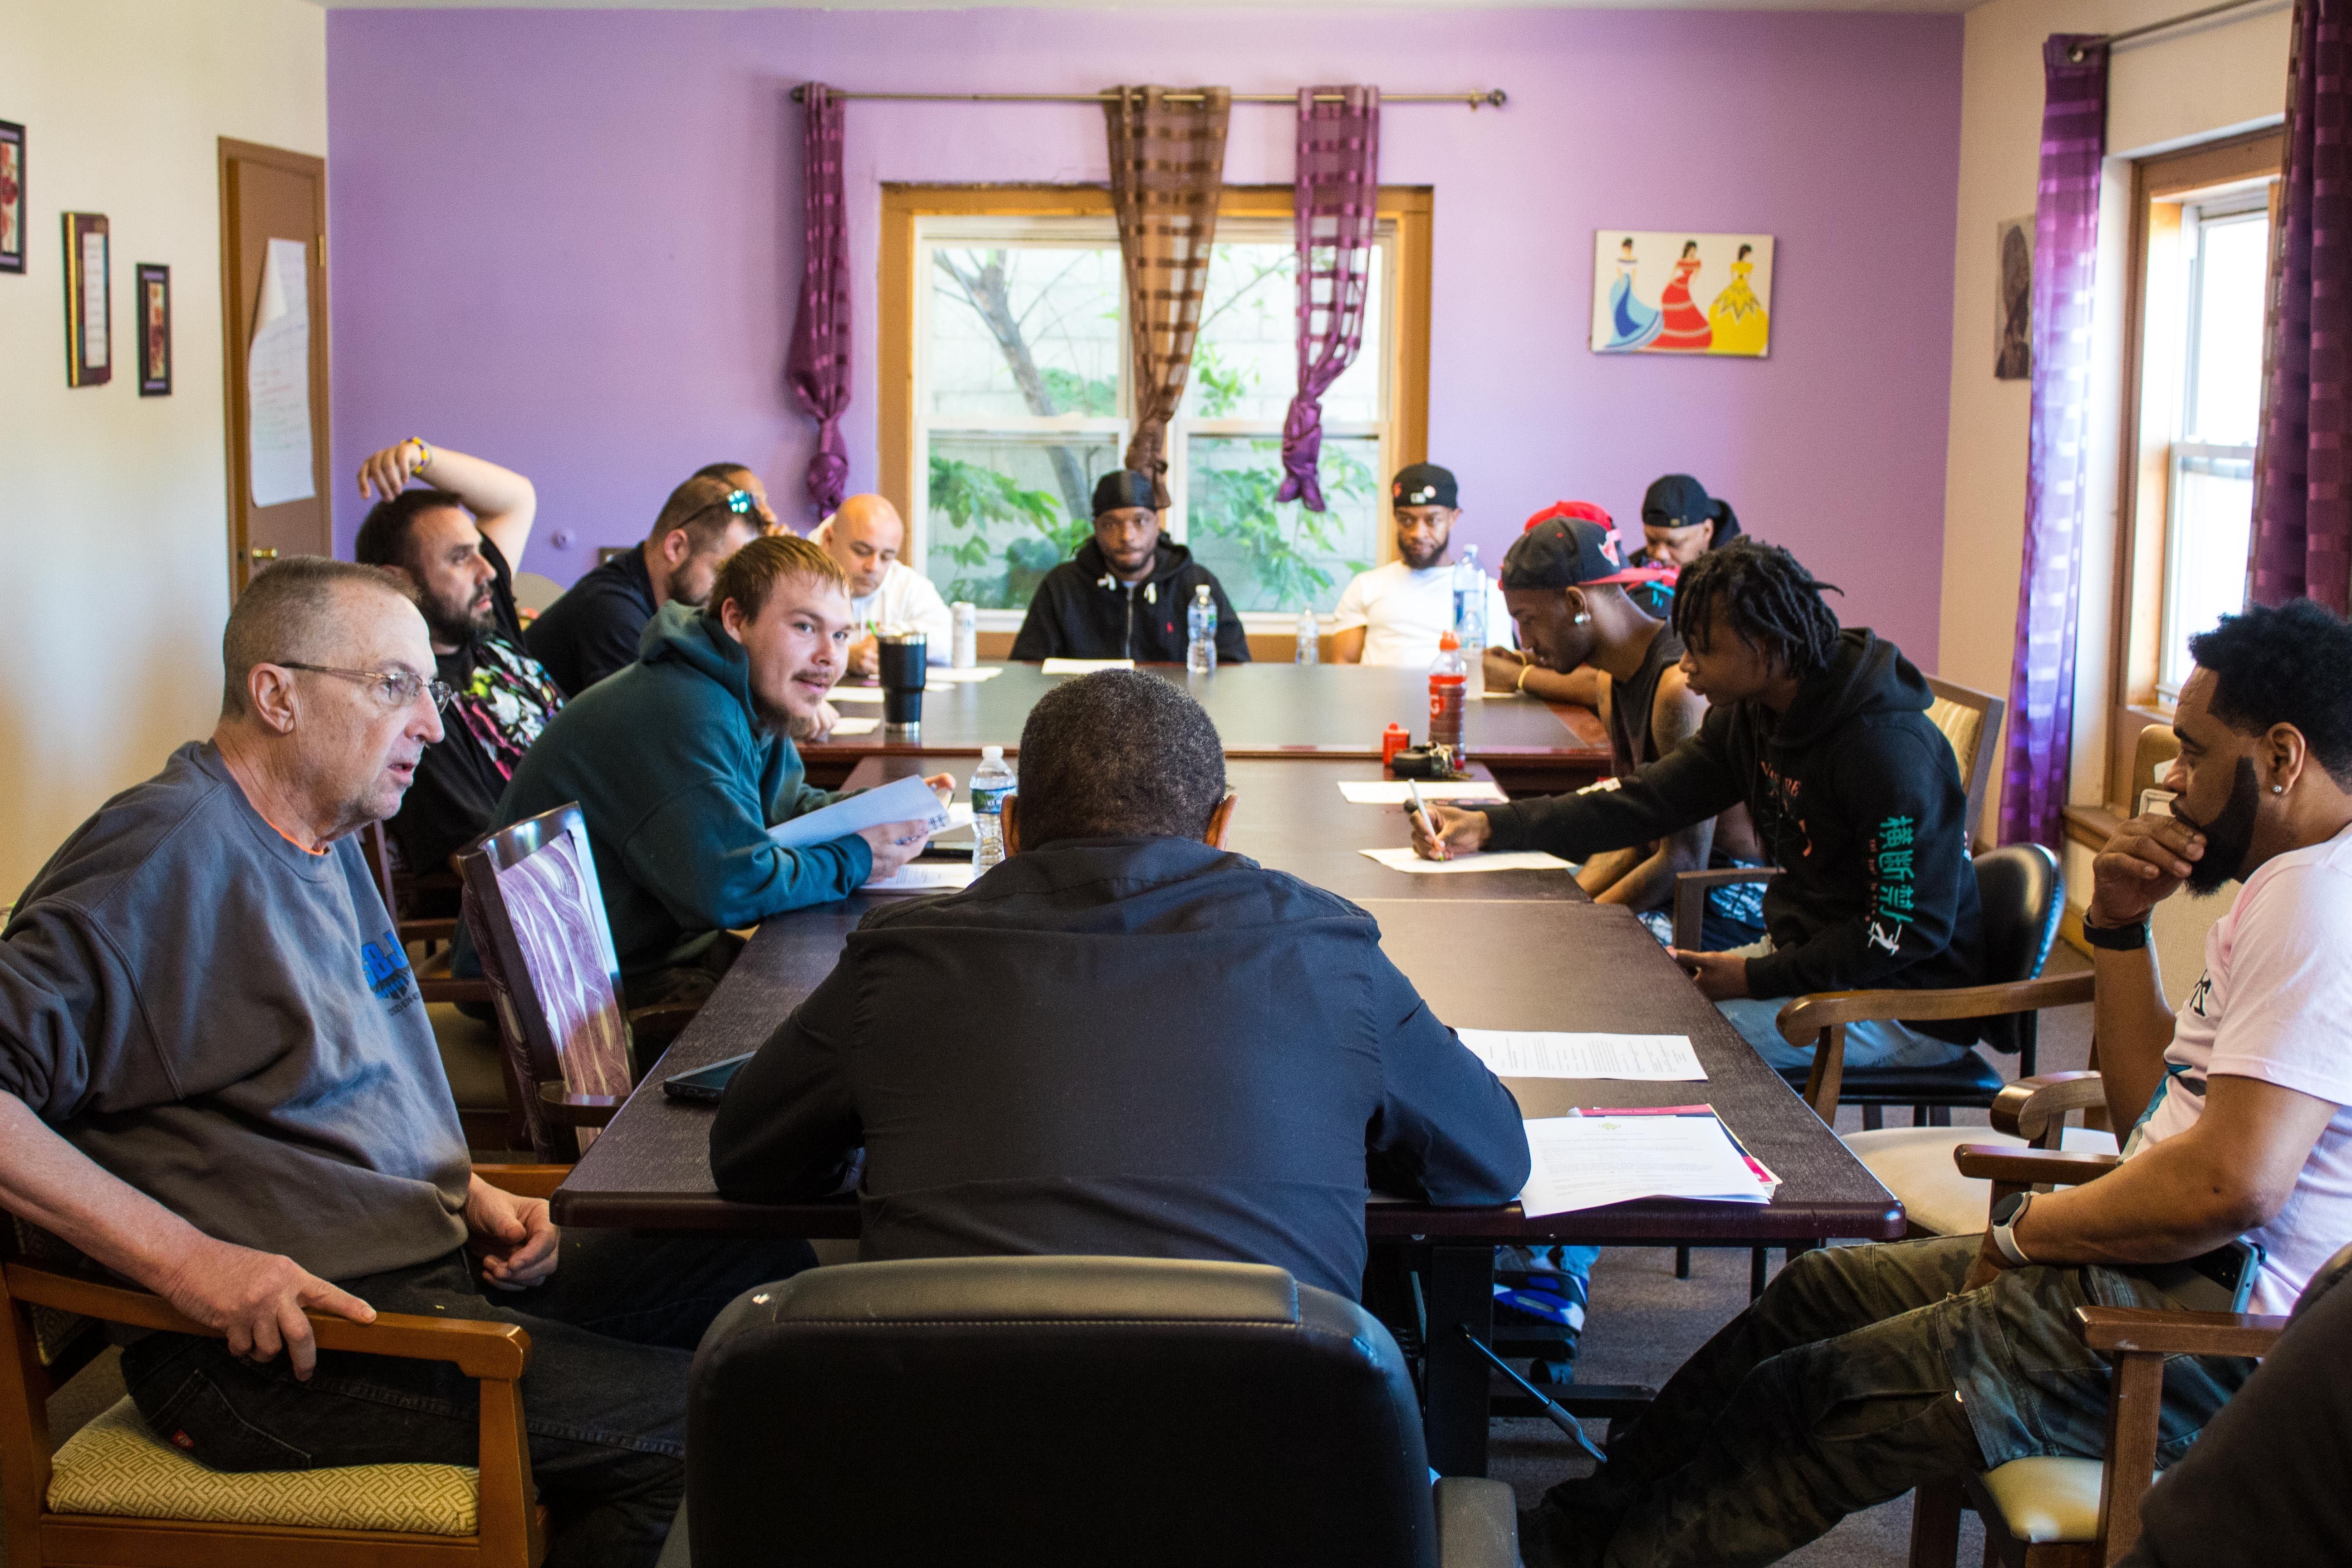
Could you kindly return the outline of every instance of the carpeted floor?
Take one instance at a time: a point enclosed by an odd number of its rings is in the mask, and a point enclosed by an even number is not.
[[[1625,1248],[1604,1251],[1593,1277],[1593,1310],[1578,1364],[1578,1376],[1586,1383],[1662,1384],[1682,1361],[1746,1305],[1749,1260],[1744,1249],[1696,1251],[1689,1280],[1675,1279],[1672,1249]],[[1554,1482],[1591,1468],[1564,1436],[1542,1420],[1496,1420],[1490,1452],[1490,1474],[1512,1483],[1523,1506],[1529,1506]],[[1826,1537],[1785,1560],[1801,1568],[1898,1568],[1908,1560],[1909,1500],[1906,1498],[1848,1519]],[[123,1395],[114,1352],[108,1351],[61,1391],[50,1405],[51,1443],[58,1445]],[[2077,1070],[2087,1064],[2091,1010],[2085,1006],[2043,1014],[2038,1071]],[[2053,955],[2047,973],[2064,973],[2087,968],[2087,962],[2062,944]],[[1981,1533],[1971,1518],[1964,1522],[1959,1561],[1971,1563],[1981,1552]],[[1848,1108],[1838,1120],[1841,1132],[1859,1129],[1861,1113]],[[2016,1077],[2014,1058],[1991,1057],[2006,1076]],[[1954,1121],[1984,1123],[1983,1112],[1958,1111]],[[1596,1422],[1591,1431],[1596,1442],[1602,1435]]]
[[[1661,1385],[1686,1357],[1742,1309],[1747,1301],[1749,1258],[1744,1250],[1695,1251],[1690,1279],[1675,1279],[1672,1249],[1622,1248],[1604,1250],[1592,1280],[1592,1308],[1577,1365],[1577,1378],[1586,1383]],[[1522,1507],[1531,1506],[1550,1484],[1592,1468],[1566,1438],[1543,1419],[1496,1421],[1491,1437],[1489,1474],[1513,1484]],[[1803,1568],[1899,1568],[1907,1562],[1910,1503],[1907,1496],[1846,1520],[1829,1534],[1783,1561]],[[2041,1025],[2037,1072],[2076,1070],[2087,1066],[2091,1008],[2082,1006],[2044,1013]],[[1964,1520],[1958,1561],[1974,1563],[1981,1553],[1981,1531],[1972,1516]],[[2085,971],[2089,962],[2062,944],[2053,953],[2045,973],[2056,974]],[[1841,1132],[1860,1130],[1860,1110],[1848,1107],[1838,1119]],[[2007,1078],[2017,1077],[2015,1058],[1989,1056]],[[1955,1111],[1954,1122],[1984,1124],[1985,1112]],[[1592,1422],[1587,1432],[1598,1443],[1603,1424]],[[1895,1113],[1889,1121],[1899,1124],[1908,1113]]]

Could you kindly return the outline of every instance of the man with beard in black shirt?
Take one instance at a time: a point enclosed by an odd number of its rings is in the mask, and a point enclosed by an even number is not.
[[[371,455],[359,469],[361,492],[380,498],[359,529],[354,557],[413,584],[428,627],[439,678],[455,694],[445,714],[445,737],[425,748],[408,795],[387,827],[411,872],[436,871],[487,827],[516,763],[562,700],[542,667],[525,652],[511,583],[535,519],[536,494],[529,479],[491,463],[412,438]]]

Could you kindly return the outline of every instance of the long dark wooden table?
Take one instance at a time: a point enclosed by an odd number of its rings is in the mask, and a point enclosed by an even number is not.
[[[1387,725],[1400,723],[1418,744],[1427,736],[1427,672],[1391,666],[1253,664],[1226,665],[1209,676],[1190,678],[1180,665],[1139,667],[1187,687],[1214,721],[1230,758],[1378,758]],[[1066,677],[1045,675],[1039,665],[1010,664],[988,681],[930,685],[924,694],[919,737],[893,739],[886,729],[801,747],[813,781],[832,787],[859,761],[873,755],[977,756],[982,744],[1003,744],[1013,754],[1030,707]],[[1473,758],[1488,765],[1513,793],[1553,792],[1579,787],[1605,773],[1610,763],[1609,740],[1596,715],[1585,709],[1521,697],[1496,697],[1465,704],[1465,741]],[[880,703],[840,704],[845,716],[881,716]]]
[[[1367,1232],[1376,1245],[1427,1247],[1426,1425],[1431,1462],[1446,1475],[1485,1472],[1488,1371],[1445,1325],[1466,1321],[1482,1339],[1491,1332],[1492,1247],[1498,1244],[1801,1243],[1829,1237],[1895,1239],[1905,1228],[1902,1208],[1728,1026],[1630,913],[1587,900],[1563,871],[1418,876],[1386,869],[1354,851],[1407,840],[1404,821],[1391,809],[1344,803],[1336,781],[1379,776],[1376,763],[1229,760],[1228,779],[1241,798],[1228,847],[1353,899],[1381,922],[1384,950],[1446,1021],[1458,1026],[1686,1034],[1708,1076],[1706,1084],[1516,1079],[1507,1080],[1528,1117],[1559,1115],[1575,1107],[1712,1104],[1730,1130],[1784,1182],[1769,1205],[1650,1199],[1530,1220],[1516,1206],[1458,1210],[1378,1199],[1367,1208]],[[785,1206],[732,1204],[716,1194],[707,1159],[709,1109],[674,1102],[658,1091],[660,1079],[755,1048],[833,967],[847,933],[884,895],[863,894],[765,923],[711,1000],[594,1143],[552,1200],[558,1223],[655,1231],[856,1237],[859,1212],[848,1197]],[[870,760],[856,782],[926,769],[919,757]],[[970,763],[940,757],[930,766],[968,775]]]

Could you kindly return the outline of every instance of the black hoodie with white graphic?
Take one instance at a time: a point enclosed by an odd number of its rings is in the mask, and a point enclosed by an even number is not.
[[[1576,794],[1483,808],[1494,824],[1490,849],[1543,848],[1574,858],[1658,839],[1739,803],[1749,808],[1769,862],[1784,869],[1765,889],[1763,909],[1775,952],[1748,962],[1748,992],[1760,998],[1860,988],[1945,988],[1982,983],[1979,902],[1965,837],[1965,795],[1951,743],[1927,716],[1933,692],[1898,649],[1863,628],[1846,628],[1827,668],[1803,682],[1785,715],[1753,701],[1712,705],[1698,732],[1638,773]],[[1918,1022],[1920,1032],[1961,1043],[1978,1037],[1971,1022]]]
[[[1039,584],[1010,656],[1016,662],[1058,658],[1129,658],[1146,663],[1185,663],[1189,638],[1188,613],[1198,585],[1206,584],[1218,612],[1217,647],[1220,663],[1247,662],[1250,658],[1243,622],[1213,573],[1193,562],[1188,548],[1162,538],[1149,578],[1136,584],[1120,584],[1095,540],[1086,540],[1070,561],[1056,566]]]

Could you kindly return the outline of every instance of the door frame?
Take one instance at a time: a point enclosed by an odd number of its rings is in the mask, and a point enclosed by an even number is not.
[[[329,313],[327,289],[327,165],[323,158],[224,137],[217,139],[226,458],[229,585],[233,603],[250,576],[247,535],[250,510],[249,416],[245,387],[251,339],[236,263],[235,164],[242,160],[311,178],[314,191],[311,277],[305,281],[316,303],[312,311],[313,346],[310,365],[312,414],[314,489],[326,511],[331,552],[332,534]]]

